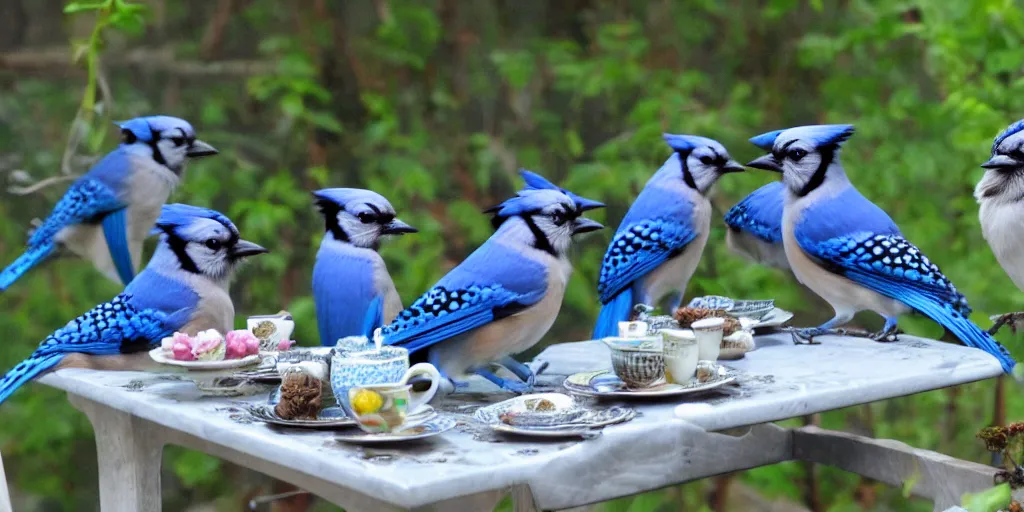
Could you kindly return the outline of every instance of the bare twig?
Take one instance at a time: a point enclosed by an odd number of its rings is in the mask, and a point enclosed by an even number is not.
[[[22,187],[14,186],[8,188],[8,191],[12,194],[21,196],[31,194],[48,187],[64,182],[75,180],[79,176],[71,174],[64,174],[44,179],[29,186]]]

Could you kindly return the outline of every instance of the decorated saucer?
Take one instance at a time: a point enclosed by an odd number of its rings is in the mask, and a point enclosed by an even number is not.
[[[418,422],[406,420],[409,422],[415,422],[415,424],[396,432],[386,433],[370,433],[359,430],[337,434],[335,437],[338,441],[355,444],[384,444],[397,443],[428,438],[439,435],[456,427],[457,421],[450,417],[436,414],[433,418]]]
[[[596,409],[579,404],[573,397],[560,393],[541,393],[521,396],[479,409],[474,413],[474,420],[487,425],[497,432],[538,437],[590,437],[602,427],[631,420],[635,415],[635,411],[630,408],[618,406]]]
[[[704,379],[695,377],[685,384],[668,383],[639,389],[630,389],[612,370],[604,370],[573,374],[564,381],[563,386],[569,391],[576,394],[598,397],[639,398],[671,397],[708,391],[721,387],[736,381],[736,372],[716,363],[701,361],[698,367],[698,373],[704,373]]]

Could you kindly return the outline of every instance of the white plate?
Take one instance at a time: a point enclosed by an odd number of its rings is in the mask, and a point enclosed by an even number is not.
[[[635,411],[627,407],[615,406],[609,408],[595,409],[579,405],[572,397],[559,393],[546,393],[520,396],[503,402],[478,409],[474,414],[474,420],[487,425],[497,432],[538,437],[593,437],[601,427],[631,420],[635,415]],[[551,422],[551,424],[523,425],[508,425],[501,420],[501,416],[506,413],[537,414],[539,423]],[[532,399],[546,399],[553,403],[556,408],[546,412],[530,412],[524,402]],[[558,424],[558,413],[565,412],[570,422]],[[578,410],[585,410],[586,418],[581,420]]]
[[[714,363],[718,375],[703,383],[697,382],[695,378],[689,383],[685,385],[673,384],[666,384],[646,389],[630,389],[610,370],[604,370],[571,375],[564,381],[563,386],[572,393],[596,397],[641,398],[668,397],[704,392],[715,389],[736,381],[736,373],[719,364]]]
[[[241,359],[228,359],[216,361],[181,361],[166,357],[161,346],[149,351],[150,358],[158,363],[186,368],[190,370],[203,371],[239,368],[256,364],[261,360],[261,355],[251,355]]]
[[[361,430],[336,435],[335,439],[342,442],[357,444],[382,444],[397,443],[428,438],[447,432],[456,426],[456,420],[450,417],[440,415],[401,431],[390,433],[368,433]]]
[[[763,317],[756,323],[751,326],[752,329],[759,329],[780,327],[794,317],[793,313],[777,307]]]

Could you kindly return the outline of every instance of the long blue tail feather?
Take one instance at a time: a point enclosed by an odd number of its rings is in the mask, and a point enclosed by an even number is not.
[[[64,353],[54,353],[42,355],[35,354],[20,363],[7,373],[0,381],[0,405],[4,402],[18,389],[24,384],[33,379],[40,374],[56,366],[64,357]]]
[[[633,306],[633,292],[631,287],[627,287],[610,301],[603,305],[598,318],[592,335],[592,339],[599,339],[607,337],[613,337],[618,335],[618,322],[629,320],[630,313]]]
[[[52,242],[37,245],[28,249],[11,264],[0,273],[0,292],[4,291],[29,270],[39,263],[47,258],[54,251],[54,246]]]
[[[1006,374],[1011,374],[1016,362],[1012,357],[1007,349],[990,335],[958,312],[953,309],[952,305],[942,305],[921,301],[921,304],[913,304],[918,310],[947,329],[965,344],[970,347],[982,350],[996,357]]]

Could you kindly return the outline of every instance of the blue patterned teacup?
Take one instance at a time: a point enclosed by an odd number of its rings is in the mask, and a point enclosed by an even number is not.
[[[384,346],[377,350],[371,343],[366,350],[361,350],[356,346],[337,347],[331,361],[331,386],[335,396],[343,407],[351,414],[351,409],[347,403],[350,388],[379,385],[404,386],[415,376],[424,376],[430,379],[432,385],[424,392],[411,392],[412,403],[417,405],[417,409],[431,400],[439,388],[441,377],[437,369],[429,363],[419,363],[410,367],[408,354],[408,350],[400,347]],[[410,414],[418,412],[414,408]]]

